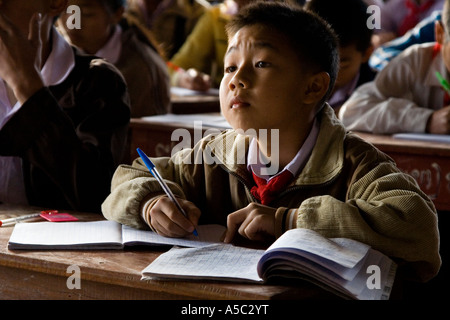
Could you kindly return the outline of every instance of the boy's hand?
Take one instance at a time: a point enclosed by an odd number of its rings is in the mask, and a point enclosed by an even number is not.
[[[447,106],[443,108],[433,112],[428,121],[426,128],[426,132],[434,134],[446,134],[450,133],[450,106]]]
[[[193,90],[200,91],[208,91],[211,87],[211,80],[209,76],[191,68],[186,71],[182,71],[178,72],[177,78],[177,85],[181,87]]]
[[[187,219],[167,196],[162,196],[150,210],[150,217],[152,226],[158,234],[168,237],[184,237],[193,233],[198,224],[201,213],[199,209],[191,202],[180,198],[177,199],[181,206],[187,214]]]
[[[29,28],[29,34],[25,35],[5,16],[0,11],[0,76],[8,85],[13,90],[16,97],[22,104],[37,91],[44,86],[40,73],[41,61],[41,52],[42,44],[40,36],[41,26],[41,18],[37,13],[31,18]]]
[[[276,209],[256,203],[250,203],[248,206],[228,215],[227,222],[227,231],[223,242],[229,243],[232,241],[236,233],[237,232],[244,237],[250,239],[250,240],[261,241],[267,240],[269,237],[273,237],[275,233],[274,227],[275,223],[275,217]]]

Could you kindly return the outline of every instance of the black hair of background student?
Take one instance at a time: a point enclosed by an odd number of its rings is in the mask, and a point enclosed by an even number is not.
[[[373,51],[372,40],[373,30],[367,26],[367,22],[371,15],[367,12],[368,5],[362,0],[347,0],[343,1],[327,0],[310,0],[305,5],[305,9],[314,12],[330,24],[337,35],[339,40],[339,46],[341,54],[341,68],[335,89],[346,87],[357,75],[358,79],[355,88],[359,87],[362,84],[373,80],[377,73],[369,67],[368,61]],[[348,61],[348,57],[344,57],[342,49],[348,54],[348,49],[361,53],[362,60],[352,60]],[[345,69],[342,58],[346,61]],[[337,108],[333,104],[332,108]],[[358,64],[353,66],[349,64]]]

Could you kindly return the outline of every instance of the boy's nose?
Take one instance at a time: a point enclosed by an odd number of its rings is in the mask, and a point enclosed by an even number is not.
[[[237,88],[241,88],[242,89],[248,88],[249,82],[247,78],[245,78],[241,72],[237,72],[231,80],[229,84],[230,89],[233,90]]]

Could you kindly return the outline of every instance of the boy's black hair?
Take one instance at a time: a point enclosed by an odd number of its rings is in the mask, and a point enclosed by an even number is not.
[[[297,53],[302,64],[307,68],[314,72],[327,72],[330,77],[330,84],[327,92],[318,105],[321,107],[331,94],[338,73],[339,59],[339,55],[337,45],[337,38],[334,32],[326,22],[317,15],[313,13],[296,6],[291,6],[285,3],[277,2],[262,2],[258,1],[248,5],[244,8],[228,23],[226,28],[229,39],[242,28],[254,25],[262,25],[282,34],[287,37],[291,45]]]
[[[363,0],[345,0],[341,1],[331,0],[311,0],[305,5],[305,9],[310,10],[316,13],[329,23],[336,33],[338,37],[340,46],[345,47],[349,45],[355,44],[358,51],[364,53],[370,46],[373,33],[372,29],[367,27],[367,21],[370,16],[367,10],[368,7]]]

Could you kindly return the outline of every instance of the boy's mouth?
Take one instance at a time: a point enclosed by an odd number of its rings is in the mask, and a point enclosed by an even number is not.
[[[234,98],[233,98],[231,102],[231,109],[239,108],[242,107],[246,107],[250,105],[250,104],[244,101],[238,96]]]

